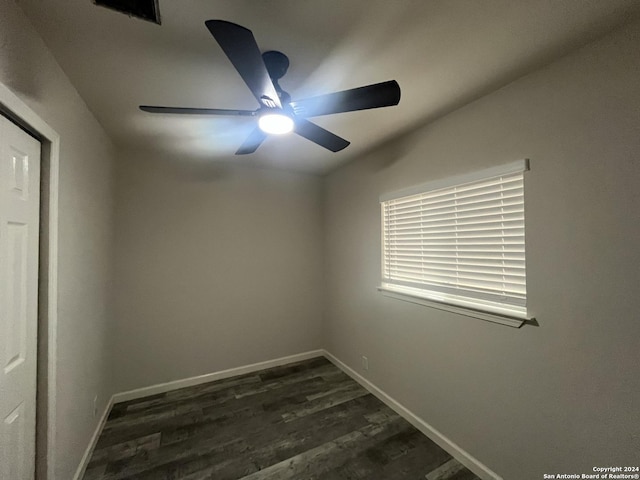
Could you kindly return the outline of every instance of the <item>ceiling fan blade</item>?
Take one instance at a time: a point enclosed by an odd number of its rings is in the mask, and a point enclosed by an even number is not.
[[[209,20],[204,23],[236,69],[260,104],[270,108],[281,108],[281,102],[262,58],[261,53],[252,32],[244,27],[230,22],[219,20]]]
[[[264,140],[266,139],[267,135],[258,127],[256,127],[247,138],[240,147],[235,153],[237,155],[242,155],[254,153]]]
[[[304,117],[309,117],[339,113],[398,105],[400,100],[401,92],[398,84],[395,80],[370,85],[352,89],[291,102],[291,105],[296,115]]]
[[[205,115],[215,115],[238,116],[255,116],[257,112],[249,110],[216,109],[206,108],[188,108],[176,107],[150,106],[143,105],[139,106],[140,110],[150,113],[169,114],[182,114]]]
[[[350,142],[305,119],[297,118],[295,121],[295,132],[299,135],[333,152],[337,152],[347,147],[350,143]]]

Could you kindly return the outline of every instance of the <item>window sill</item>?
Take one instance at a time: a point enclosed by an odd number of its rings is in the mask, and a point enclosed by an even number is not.
[[[437,309],[455,313],[465,316],[479,319],[512,327],[516,328],[520,328],[523,324],[534,321],[534,319],[523,316],[510,315],[481,311],[466,307],[442,302],[428,298],[393,289],[383,286],[379,286],[378,289],[384,296]]]

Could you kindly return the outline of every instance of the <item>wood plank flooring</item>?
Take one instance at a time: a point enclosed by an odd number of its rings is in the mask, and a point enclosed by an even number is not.
[[[84,476],[85,480],[344,480],[350,479],[399,480],[480,480],[475,475],[322,356],[318,358],[117,404],[112,409]]]

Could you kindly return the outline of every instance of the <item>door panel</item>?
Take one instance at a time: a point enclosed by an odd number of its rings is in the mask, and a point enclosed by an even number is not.
[[[9,375],[24,362],[26,356],[27,324],[27,303],[28,297],[27,286],[27,263],[28,241],[27,224],[8,223],[6,234],[6,260],[7,274],[5,312],[3,335],[3,339],[5,355],[4,374]]]
[[[35,469],[35,417],[36,395],[38,247],[39,225],[39,191],[40,143],[21,130],[5,118],[0,116],[0,479],[33,480]]]
[[[2,474],[2,479],[24,478],[23,467],[26,443],[25,440],[25,414],[24,409],[25,405],[23,401],[3,420],[3,435],[8,443],[12,448],[8,457],[3,463]]]

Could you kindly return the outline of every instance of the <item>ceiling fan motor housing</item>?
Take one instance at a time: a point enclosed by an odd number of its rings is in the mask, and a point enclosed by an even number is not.
[[[278,82],[279,79],[283,77],[286,73],[290,64],[288,57],[281,52],[272,50],[262,53],[262,58],[265,64],[268,73],[283,105],[287,105],[291,100],[290,95],[281,88]]]
[[[280,51],[268,51],[261,54],[270,77],[275,81],[283,77],[287,71],[290,63],[288,57]]]

